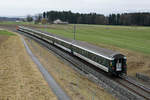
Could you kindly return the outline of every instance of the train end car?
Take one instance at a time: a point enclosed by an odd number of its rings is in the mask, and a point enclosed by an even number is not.
[[[73,54],[90,63],[96,67],[110,74],[110,75],[114,75],[117,76],[121,74],[126,74],[127,72],[127,66],[126,61],[127,61],[126,57],[122,54],[118,52],[103,48],[89,44],[85,42],[77,41],[73,44]]]
[[[110,61],[109,72],[110,73],[114,75],[119,76],[117,75],[127,74],[127,59],[124,55],[120,54],[115,54],[113,55],[112,56],[112,60]]]

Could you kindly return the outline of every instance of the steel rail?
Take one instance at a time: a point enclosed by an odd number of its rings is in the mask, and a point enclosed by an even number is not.
[[[118,76],[122,79],[120,81],[120,79],[116,81],[125,87],[132,91],[138,95],[146,99],[146,100],[150,100],[150,88],[145,86],[144,85],[137,82],[129,77],[130,76],[124,75],[123,75]]]

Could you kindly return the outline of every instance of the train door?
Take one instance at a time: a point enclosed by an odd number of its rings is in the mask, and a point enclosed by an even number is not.
[[[117,72],[119,72],[123,70],[122,68],[123,64],[123,59],[121,58],[119,59],[115,59],[116,69]]]

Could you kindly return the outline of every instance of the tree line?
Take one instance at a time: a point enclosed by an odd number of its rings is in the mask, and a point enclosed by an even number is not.
[[[63,21],[70,22],[68,23],[75,24],[92,24],[109,25],[135,25],[146,26],[150,26],[150,13],[131,13],[115,14],[110,14],[109,16],[105,16],[102,14],[91,13],[87,14],[79,13],[74,13],[70,11],[47,11],[49,12],[44,12],[40,18],[43,17],[45,20],[46,18],[48,22],[51,23],[56,20],[59,19]]]
[[[73,13],[70,11],[65,11],[59,12],[61,11],[51,11],[49,12],[44,12],[43,15],[44,18],[47,18],[48,22],[50,22],[50,23],[54,21],[55,20],[59,19],[63,21],[68,22],[72,24],[104,24],[108,23],[104,21],[106,21],[105,16],[101,14],[91,13],[87,14]]]
[[[113,25],[131,25],[146,26],[150,26],[150,13],[126,13],[122,14],[113,14],[109,15],[108,20],[108,24]]]

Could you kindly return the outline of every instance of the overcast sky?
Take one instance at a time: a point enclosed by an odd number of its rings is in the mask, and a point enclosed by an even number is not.
[[[107,15],[111,13],[116,13],[133,12],[150,12],[150,0],[1,0],[0,5],[0,16],[25,16],[29,14],[32,15],[39,13],[42,13],[43,11],[58,10],[56,11],[70,10],[74,12],[87,13],[94,12]]]

